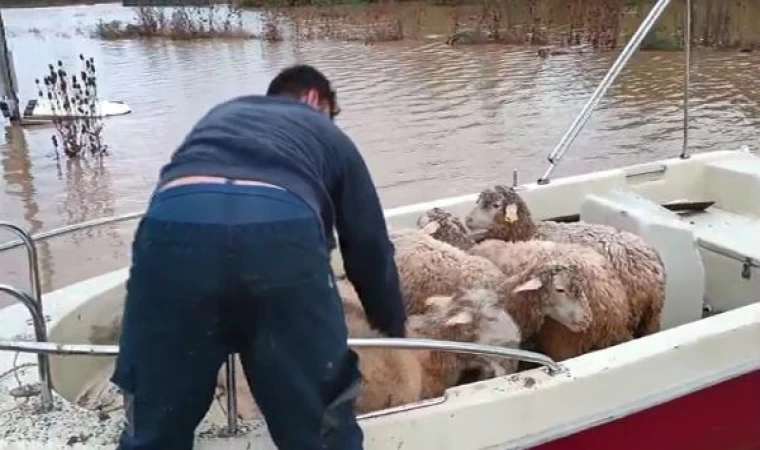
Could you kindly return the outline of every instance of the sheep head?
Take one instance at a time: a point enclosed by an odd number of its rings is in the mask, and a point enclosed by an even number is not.
[[[536,233],[536,227],[526,203],[512,187],[497,185],[492,188],[482,191],[476,202],[476,206],[467,214],[465,222],[467,227],[473,232],[484,235],[478,240],[487,239],[499,239],[507,241],[523,241],[531,239]]]
[[[462,342],[473,342],[478,344],[512,348],[517,348],[521,340],[521,334],[518,326],[504,308],[495,292],[488,289],[477,288],[473,289],[459,290],[454,296],[442,296],[430,297],[426,303],[430,320],[439,329],[436,338]],[[460,379],[464,376],[475,381],[513,373],[516,369],[516,360],[474,356],[461,357],[464,362]]]
[[[467,250],[475,244],[474,240],[468,235],[468,231],[460,219],[452,214],[436,207],[427,211],[420,216],[417,221],[417,226],[426,233],[436,239],[454,246],[463,250]]]
[[[522,292],[538,292],[542,299],[541,306],[545,314],[574,332],[581,332],[587,330],[593,318],[588,298],[582,286],[581,273],[577,265],[556,263],[543,266],[538,270],[526,281],[518,285],[513,289],[513,293],[518,295]]]

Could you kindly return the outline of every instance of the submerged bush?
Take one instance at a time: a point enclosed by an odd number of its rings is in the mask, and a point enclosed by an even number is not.
[[[107,149],[101,138],[104,123],[98,112],[99,104],[96,71],[94,59],[80,55],[80,61],[85,64],[81,72],[69,75],[61,60],[48,66],[49,72],[44,78],[42,84],[38,79],[34,81],[38,89],[38,102],[49,104],[52,114],[52,121],[56,131],[52,138],[57,158],[60,154],[73,159],[89,156],[103,156]]]
[[[243,38],[251,38],[252,34],[244,30],[242,20],[242,9],[236,3],[231,2],[222,5],[212,4],[201,6],[157,7],[149,6],[142,6],[135,9],[136,17],[130,24],[119,21],[105,22],[101,20],[97,25],[93,33],[95,37],[108,40],[159,37],[173,39]]]

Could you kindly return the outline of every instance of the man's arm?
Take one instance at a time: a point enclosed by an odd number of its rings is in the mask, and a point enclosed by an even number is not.
[[[365,162],[353,143],[346,136],[346,146],[340,154],[343,162],[333,198],[336,212],[336,224],[342,256],[347,277],[352,282],[364,308],[370,324],[391,337],[404,337],[406,316],[404,303],[400,289],[398,272],[394,259],[395,248],[389,238],[381,205],[372,179]]]

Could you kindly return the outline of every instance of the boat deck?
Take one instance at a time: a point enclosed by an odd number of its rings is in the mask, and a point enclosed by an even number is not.
[[[737,256],[748,257],[760,262],[760,218],[730,212],[716,207],[712,207],[704,211],[682,216],[683,220],[691,224],[695,234],[698,238],[700,246],[716,251],[723,250]]]
[[[705,269],[705,300],[713,310],[713,313],[720,313],[760,301],[760,227],[760,217],[732,212],[716,207],[711,207],[704,211],[688,215],[682,219],[691,225],[696,238]]]

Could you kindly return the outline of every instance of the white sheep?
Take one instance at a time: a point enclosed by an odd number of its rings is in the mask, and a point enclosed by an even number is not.
[[[383,348],[355,348],[363,378],[361,390],[356,406],[357,413],[361,414],[411,403],[427,398],[442,396],[447,388],[459,385],[466,376],[475,373],[478,380],[514,373],[517,368],[517,362],[509,359],[498,359],[436,351]],[[408,336],[412,337],[478,343],[513,348],[517,348],[521,340],[519,328],[515,322],[504,310],[500,302],[493,292],[485,289],[457,291],[456,296],[439,296],[428,299],[428,312],[424,315],[410,315],[408,322]],[[350,337],[383,337],[370,327],[362,307],[353,300],[344,300],[344,311]],[[262,417],[251,394],[240,365],[237,365],[238,375],[237,392],[240,418],[248,420]],[[219,387],[224,386],[224,375],[220,372],[218,381]],[[351,286],[344,282],[342,288],[350,293]],[[223,405],[226,401],[224,393],[219,400]]]
[[[449,244],[440,241],[429,235],[430,231],[436,229],[436,222],[432,222],[420,230],[414,229],[391,229],[389,234],[395,247],[395,262],[399,273],[400,285],[408,314],[423,313],[426,309],[424,301],[430,297],[442,295],[453,295],[459,288],[481,288],[492,289],[503,282],[504,275],[494,264],[483,258],[471,255]]]
[[[514,349],[519,348],[522,341],[522,334],[516,321],[506,312],[501,301],[493,290],[480,288],[458,290],[454,295],[430,297],[427,301],[427,313],[409,316],[409,337],[413,337],[460,342],[467,342]],[[422,362],[423,370],[423,387],[425,398],[442,395],[446,388],[465,383],[501,376],[517,372],[518,360],[457,353],[436,351],[430,351]]]
[[[506,312],[501,301],[493,290],[478,288],[473,289],[457,289],[452,295],[442,296],[431,296],[423,301],[425,313],[408,315],[407,331],[410,337],[414,336],[432,339],[462,342],[470,342],[512,348],[519,348],[522,339],[519,327],[514,319]],[[452,378],[460,378],[464,376],[477,374],[474,381],[515,372],[517,368],[517,361],[437,352],[434,360],[448,361],[446,365],[449,375],[444,385],[451,387]],[[344,279],[338,279],[337,287],[347,310],[354,309],[354,313],[346,315],[348,321],[352,316],[360,324],[360,328],[348,325],[352,337],[358,337],[357,333],[366,322],[358,297],[351,283]],[[427,391],[441,391],[429,387]],[[437,384],[429,381],[425,385]],[[428,380],[436,377],[429,375]],[[436,373],[435,369],[427,373]]]
[[[501,240],[486,240],[470,249],[470,253],[486,258],[496,264],[509,278],[497,291],[507,310],[521,328],[523,341],[534,341],[540,351],[558,361],[624,342],[633,338],[631,323],[631,308],[626,299],[625,289],[608,261],[592,248],[576,244],[569,244],[546,241],[533,241],[509,243]]]
[[[666,276],[663,262],[655,248],[646,242],[641,236],[605,225],[582,223],[560,223],[549,221],[534,221],[525,202],[513,188],[498,185],[481,193],[475,206],[466,217],[466,225],[470,230],[484,234],[483,239],[498,239],[509,242],[526,241],[532,239],[581,244],[593,247],[611,263],[624,286],[629,302],[633,305],[631,318],[636,338],[657,332],[661,326],[661,313],[664,305]]]

